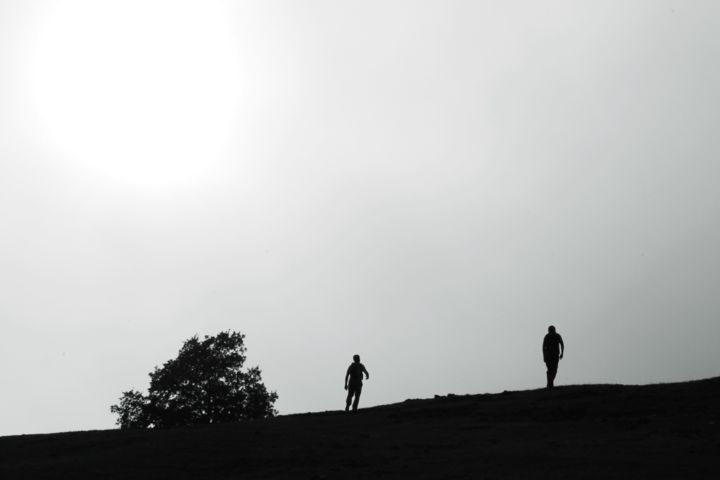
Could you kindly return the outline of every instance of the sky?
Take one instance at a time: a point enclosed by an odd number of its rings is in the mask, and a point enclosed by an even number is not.
[[[370,372],[360,407],[447,394],[491,393],[544,387],[541,341],[551,323],[564,338],[567,351],[558,371],[557,384],[673,382],[720,375],[720,188],[720,89],[720,3],[711,0],[511,1],[378,1],[0,0],[0,435],[115,428],[109,409],[126,389],[146,390],[151,370],[176,355],[184,340],[232,329],[246,334],[247,365],[260,365],[267,388],[277,391],[280,414],[344,408],[344,373],[356,352]]]

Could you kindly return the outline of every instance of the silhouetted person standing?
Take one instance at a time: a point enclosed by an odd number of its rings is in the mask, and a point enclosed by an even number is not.
[[[547,388],[553,388],[555,379],[557,372],[559,360],[563,358],[564,348],[564,344],[561,336],[557,333],[554,326],[550,326],[548,329],[548,334],[544,337],[543,346],[543,355],[544,361],[547,367]]]
[[[352,402],[353,411],[357,410],[362,389],[363,373],[365,374],[367,379],[369,379],[369,374],[364,365],[360,362],[360,358],[357,354],[353,356],[354,362],[348,367],[345,379],[345,388],[348,392],[345,410],[348,411]]]

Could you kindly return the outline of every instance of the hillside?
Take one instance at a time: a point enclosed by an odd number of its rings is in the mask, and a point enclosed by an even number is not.
[[[560,387],[552,391],[539,390],[470,396],[452,395],[371,408],[352,414],[329,412],[284,416],[269,420],[236,424],[210,425],[161,431],[99,431],[4,437],[0,438],[0,479],[230,479],[475,478],[575,478],[715,478],[720,468],[720,378],[693,382],[642,386],[589,385]]]

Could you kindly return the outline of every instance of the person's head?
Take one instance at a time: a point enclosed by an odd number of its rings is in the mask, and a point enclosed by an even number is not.
[[[548,332],[551,333],[555,333],[556,331],[555,327],[553,326],[549,326],[548,328]]]
[[[360,361],[360,356],[356,354],[352,356],[354,357],[353,358],[354,362],[359,363]]]

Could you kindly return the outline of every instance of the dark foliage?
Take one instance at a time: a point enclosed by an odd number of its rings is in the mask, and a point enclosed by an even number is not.
[[[277,413],[273,406],[278,394],[267,390],[262,382],[260,368],[254,367],[242,370],[245,359],[244,335],[237,332],[222,332],[215,336],[193,337],[184,343],[177,356],[152,372],[148,395],[132,390],[123,393],[119,404],[111,406],[111,412],[118,415],[117,424],[122,428],[162,428],[194,424],[203,424],[272,417]]]

